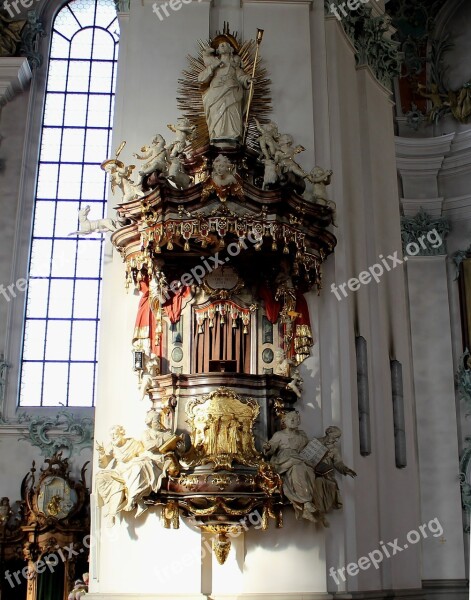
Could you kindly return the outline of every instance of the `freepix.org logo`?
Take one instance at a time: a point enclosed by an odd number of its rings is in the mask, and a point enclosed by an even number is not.
[[[21,14],[23,9],[28,9],[32,7],[35,1],[37,2],[40,0],[12,0],[11,2],[8,0],[4,0],[3,5],[2,3],[3,8],[8,14],[11,19]]]

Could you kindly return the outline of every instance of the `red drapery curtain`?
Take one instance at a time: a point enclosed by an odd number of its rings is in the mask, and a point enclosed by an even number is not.
[[[141,340],[144,349],[157,356],[162,357],[162,349],[161,336],[157,336],[156,329],[156,319],[151,309],[149,295],[149,286],[147,278],[139,281],[139,290],[142,295],[140,300],[136,317],[135,326],[133,337],[133,344]]]

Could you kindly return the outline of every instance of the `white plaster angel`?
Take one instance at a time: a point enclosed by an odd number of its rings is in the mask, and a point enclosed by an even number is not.
[[[256,118],[255,121],[257,129],[261,134],[257,139],[259,145],[263,156],[267,161],[275,158],[276,151],[279,149],[278,141],[280,137],[277,124],[271,121],[265,124],[260,124]]]
[[[237,196],[240,200],[244,197],[241,177],[236,172],[236,168],[226,156],[220,154],[213,160],[211,175],[205,181],[201,197],[204,201],[214,191],[217,195],[222,203],[230,196]]]
[[[216,158],[213,162],[213,167],[211,175],[212,179],[216,185],[220,187],[224,187],[230,185],[239,183],[234,174],[235,168],[228,158],[220,154]]]
[[[185,152],[189,144],[189,141],[195,132],[196,126],[191,124],[188,118],[184,117],[179,117],[176,124],[168,124],[167,127],[176,134],[176,138],[167,148],[171,159]]]
[[[119,188],[123,196],[122,201],[124,203],[129,202],[144,195],[140,185],[135,183],[131,178],[132,172],[136,166],[133,165],[125,166],[119,159],[108,159],[102,163],[101,168],[110,174],[111,191],[114,195],[117,188]]]
[[[278,147],[275,153],[275,160],[282,174],[285,174],[290,172],[304,179],[308,177],[308,173],[303,170],[302,168],[293,158],[298,154],[306,149],[301,145],[293,146],[294,141],[292,136],[289,134],[282,134],[279,138],[279,142]]]
[[[175,155],[171,160],[167,176],[167,179],[175,185],[179,189],[186,189],[191,185],[192,181],[192,177],[185,172],[184,166],[180,155]]]
[[[162,135],[157,134],[152,141],[151,146],[143,146],[141,149],[141,153],[133,153],[133,156],[139,160],[147,160],[142,166],[139,175],[144,176],[149,175],[155,171],[165,173],[168,167],[168,163],[169,153],[166,147],[166,142]]]
[[[288,359],[284,350],[280,348],[275,351],[275,357],[274,374],[282,376],[288,377],[290,372],[290,363]]]
[[[336,225],[335,221],[336,213],[336,204],[328,198],[326,186],[330,185],[333,171],[329,169],[324,169],[318,166],[315,166],[310,173],[307,179],[313,184],[313,188],[312,193],[307,195],[307,199],[321,206],[327,206],[333,210],[333,224]]]

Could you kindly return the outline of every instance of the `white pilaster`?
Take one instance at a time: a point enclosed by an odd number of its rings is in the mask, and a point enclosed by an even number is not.
[[[452,344],[450,328],[450,313],[445,256],[430,257],[410,257],[407,266],[416,404],[417,436],[420,470],[421,514],[423,524],[437,517],[443,528],[443,537],[429,537],[423,541],[423,579],[460,579],[465,577],[459,472],[459,459],[457,435],[457,422],[453,375]]]

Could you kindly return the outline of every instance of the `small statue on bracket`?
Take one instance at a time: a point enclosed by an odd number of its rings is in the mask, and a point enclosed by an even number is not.
[[[0,501],[0,529],[5,527],[13,514],[10,506],[10,502],[8,497],[2,497]]]
[[[139,386],[140,394],[140,399],[143,400],[148,396],[148,392],[154,385],[154,378],[160,374],[160,361],[159,357],[152,353],[149,358],[144,354],[144,370],[140,374],[140,382]]]
[[[307,179],[313,184],[313,189],[311,195],[305,197],[312,202],[321,206],[325,206],[331,208],[333,212],[332,222],[335,227],[336,225],[335,221],[336,211],[336,204],[328,198],[326,186],[330,185],[333,172],[331,169],[327,170],[315,165]]]

